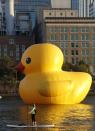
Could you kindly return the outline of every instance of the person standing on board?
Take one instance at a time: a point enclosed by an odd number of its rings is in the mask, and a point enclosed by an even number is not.
[[[36,121],[35,117],[36,113],[36,105],[34,103],[31,107],[31,111],[28,113],[31,114],[32,124],[35,125],[36,125]]]
[[[0,96],[0,99],[2,99],[2,96]]]

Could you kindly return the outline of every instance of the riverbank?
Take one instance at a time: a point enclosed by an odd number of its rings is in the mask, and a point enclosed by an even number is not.
[[[0,93],[0,96],[5,97],[12,97],[19,96],[19,93],[15,92],[12,92],[8,93]]]

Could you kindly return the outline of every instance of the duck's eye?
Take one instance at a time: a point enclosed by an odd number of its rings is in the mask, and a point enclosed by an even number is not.
[[[26,63],[29,64],[30,64],[31,60],[31,58],[29,57],[27,58],[26,59]]]

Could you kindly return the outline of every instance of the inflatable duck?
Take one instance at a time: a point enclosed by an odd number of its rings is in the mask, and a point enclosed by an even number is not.
[[[53,44],[47,43],[43,44],[37,44],[33,45],[26,49],[26,50],[22,56],[21,62],[19,65],[18,69],[24,73],[25,75],[24,79],[20,82],[19,88],[19,92],[21,97],[25,103],[30,104],[34,103],[41,104],[73,104],[80,103],[86,96],[90,89],[91,83],[92,83],[92,79],[90,75],[88,73],[80,72],[70,72],[64,71],[61,69],[64,59],[62,51],[58,47]]]

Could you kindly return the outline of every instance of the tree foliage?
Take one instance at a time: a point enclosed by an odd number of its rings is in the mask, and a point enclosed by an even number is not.
[[[15,61],[14,61],[10,58],[6,56],[7,57],[1,58],[0,59],[0,84],[2,84],[5,89],[6,87],[6,85],[11,87],[12,86],[15,84],[16,78],[16,74],[15,65],[16,65]]]
[[[89,65],[87,64],[82,60],[80,61],[76,64],[72,64],[67,62],[64,64],[63,63],[62,69],[68,71],[73,71],[77,72],[75,71],[80,72],[85,72],[90,73]]]

